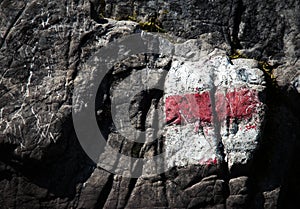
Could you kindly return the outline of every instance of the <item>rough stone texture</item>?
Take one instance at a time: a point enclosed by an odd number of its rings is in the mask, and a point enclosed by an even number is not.
[[[229,180],[229,196],[226,200],[226,207],[229,208],[251,208],[251,206],[249,204],[249,190],[252,188],[249,188],[249,182],[248,177],[242,176],[243,177],[234,178]]]
[[[244,176],[240,176],[242,177],[234,178],[230,179],[229,181],[229,185],[230,195],[240,195],[247,194],[249,192],[248,188],[249,184],[248,177]]]
[[[272,208],[277,208],[278,206],[278,201],[280,189],[279,188],[275,188],[277,189],[271,191],[267,191],[263,193],[265,201],[264,203],[264,207],[267,208],[271,209]]]
[[[257,68],[257,62],[253,60],[241,59],[233,60],[231,65],[225,56],[217,56],[211,53],[208,57],[200,58],[195,62],[184,62],[179,59],[172,63],[171,68],[166,77],[164,95],[166,101],[167,121],[172,125],[167,129],[166,136],[166,157],[168,166],[183,166],[190,163],[197,164],[211,163],[216,159],[221,162],[225,160],[228,164],[229,169],[238,164],[248,164],[259,144],[263,129],[264,123],[265,108],[263,103],[265,84],[263,72]],[[225,155],[225,159],[221,158]]]
[[[0,208],[210,208],[294,208],[299,205],[300,165],[299,149],[300,127],[299,94],[300,6],[297,0],[280,1],[220,0],[161,1],[85,0],[46,1],[26,0],[16,1],[0,0]],[[232,53],[237,49],[248,58],[268,63],[273,66],[268,72],[261,62],[259,69],[265,69],[267,113],[259,149],[254,153],[251,164],[233,166],[229,173],[226,166],[213,164],[176,167],[166,173],[153,177],[142,177],[138,179],[127,179],[104,171],[88,158],[81,148],[72,125],[71,113],[73,84],[87,59],[98,49],[114,40],[139,31],[142,29],[153,30],[163,29],[168,37],[178,36],[177,41],[184,41],[190,39],[190,44],[199,48],[205,57],[217,48]],[[156,56],[141,55],[115,69],[121,71],[107,80],[107,87],[101,90],[109,96],[99,102],[98,113],[99,126],[107,136],[108,142],[122,153],[134,156],[153,155],[163,151],[163,139],[144,145],[129,142],[114,132],[109,110],[111,85],[131,74],[132,69],[143,69],[149,63],[159,60]],[[146,119],[150,121],[148,113],[154,109],[149,103],[158,101],[162,94],[143,94],[137,98],[131,111],[133,124],[138,128],[144,128]],[[182,55],[187,55],[189,51],[182,51]],[[148,103],[149,108],[142,108]],[[151,23],[149,28],[145,23]]]

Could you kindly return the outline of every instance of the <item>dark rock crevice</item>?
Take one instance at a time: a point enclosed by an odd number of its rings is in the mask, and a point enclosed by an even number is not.
[[[5,43],[6,39],[9,34],[11,30],[16,24],[21,17],[24,13],[25,9],[27,5],[27,3],[23,3],[26,4],[20,8],[20,9],[13,20],[10,24],[6,30],[5,34],[4,35],[2,39],[1,37],[0,48],[0,49],[2,48],[4,43]]]
[[[232,16],[232,25],[229,25],[230,28],[231,26],[231,43],[232,53],[237,49],[241,49],[242,47],[240,43],[239,37],[240,23],[241,25],[242,16],[245,10],[245,8],[243,4],[243,0],[233,0]]]
[[[124,208],[127,208],[127,206],[129,202],[129,200],[132,194],[134,189],[135,189],[138,179],[136,178],[132,178],[129,180],[130,182],[128,186],[128,191],[125,197],[126,206],[125,204]]]
[[[109,194],[112,189],[113,181],[113,175],[110,175],[107,181],[102,189],[97,201],[95,205],[95,208],[103,208],[108,198]]]
[[[214,131],[216,135],[216,145],[217,149],[216,151],[217,157],[220,162],[218,163],[223,164],[224,164],[224,168],[228,167],[226,161],[225,162],[226,153],[225,155],[224,145],[222,141],[221,130],[221,122],[219,121],[219,117],[217,112],[216,109],[216,100],[215,102],[217,88],[214,83],[215,82],[215,78],[216,76],[212,70],[210,77],[210,81],[211,89],[209,93],[210,94],[210,98],[212,113],[213,121]],[[226,173],[229,173],[227,172],[223,171]]]
[[[289,101],[299,101],[299,94],[292,90],[274,85],[273,81],[269,80],[267,87],[267,98],[266,98],[268,110],[265,127],[262,138],[262,142],[259,149],[255,154],[249,172],[243,173],[248,175],[252,185],[250,192],[250,201],[253,208],[293,208],[295,203],[290,202],[296,200],[289,195],[300,194],[293,186],[297,184],[292,184],[289,182],[298,182],[295,173],[299,173],[297,168],[292,166],[298,165],[299,159],[297,154],[297,138],[299,138],[300,134],[298,130],[293,130],[293,124],[297,126],[299,125],[299,120],[297,120],[298,110],[289,107]],[[270,191],[273,196],[268,197],[268,193],[263,191]],[[273,130],[277,129],[281,130],[280,134]],[[279,121],[291,121],[293,122],[282,123]],[[293,191],[292,194],[288,192]]]

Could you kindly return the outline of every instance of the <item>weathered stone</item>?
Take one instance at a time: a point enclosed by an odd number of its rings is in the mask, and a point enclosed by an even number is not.
[[[248,200],[249,199],[247,195],[230,195],[226,200],[226,208],[232,209],[236,209],[247,208],[249,207]]]
[[[0,208],[9,208],[172,208],[271,208],[278,207],[294,209],[299,203],[299,152],[300,147],[299,77],[299,37],[300,24],[299,0],[282,1],[216,0],[162,1],[84,0],[68,1],[22,0],[18,1],[0,0]],[[102,170],[89,160],[77,140],[71,116],[74,83],[79,79],[85,80],[89,85],[90,76],[82,77],[84,63],[99,49],[117,39],[121,39],[132,33],[138,33],[142,30],[167,32],[163,36],[176,43],[175,49],[177,57],[181,57],[183,62],[178,65],[178,78],[189,73],[202,77],[203,73],[187,66],[205,59],[215,62],[215,56],[209,57],[216,48],[222,64],[226,62],[225,50],[233,53],[236,49],[248,59],[236,59],[222,70],[216,72],[218,84],[231,73],[230,69],[244,64],[250,68],[241,69],[239,80],[247,86],[244,93],[253,88],[261,80],[254,76],[263,72],[256,68],[257,62],[265,72],[267,113],[265,117],[265,128],[260,127],[256,130],[251,126],[255,117],[225,124],[221,124],[220,131],[228,164],[233,172],[228,174],[225,167],[214,165],[214,160],[199,166],[198,157],[220,154],[207,148],[205,143],[192,148],[186,138],[203,138],[204,133],[188,134],[181,142],[184,146],[180,148],[167,138],[166,143],[173,146],[169,153],[179,149],[178,158],[166,158],[172,166],[179,162],[187,166],[173,168],[164,174],[143,179],[126,179]],[[110,99],[116,101],[124,95],[114,91],[109,79],[102,89],[105,93],[96,110],[100,129],[107,137],[109,144],[126,156],[149,157],[164,152],[164,137],[150,142],[156,135],[153,127],[156,107],[164,109],[164,100],[151,93],[138,94],[132,103],[130,118],[133,128],[146,129],[148,144],[132,143],[115,131],[110,114]],[[162,58],[140,55],[135,59],[124,60],[112,75],[117,82],[131,76],[131,69],[144,69],[154,64],[156,69],[173,66],[172,73],[176,62],[174,58]],[[187,91],[186,85],[179,85],[173,90],[176,94],[180,91],[190,94],[189,98],[199,98],[205,102],[208,95],[202,92]],[[233,114],[221,105],[215,113],[238,117],[243,106]],[[204,107],[198,116],[209,124],[211,112]],[[185,131],[195,132],[190,124],[180,124],[186,126]],[[194,120],[195,115],[186,113],[190,120]],[[226,91],[231,95],[240,95],[235,91]],[[255,187],[247,187],[248,178]],[[250,124],[248,132],[240,130]],[[210,130],[210,138],[215,137],[215,133]],[[184,153],[181,149],[188,149],[190,154]],[[262,124],[263,118],[258,118],[258,124]],[[223,91],[221,99],[227,98]],[[265,63],[272,65],[265,69]],[[150,108],[144,108],[153,101]],[[261,130],[259,141],[257,131]],[[241,174],[245,176],[231,179]],[[111,98],[110,91],[115,92]],[[247,170],[242,166],[248,164]],[[247,163],[250,158],[253,164]]]
[[[276,78],[278,85],[283,86],[289,86],[293,89],[297,91],[299,94],[300,90],[300,80],[299,82],[300,76],[300,62],[298,61],[288,66],[279,66],[278,68],[274,69],[274,75],[272,75]]]
[[[166,121],[171,126],[167,128],[166,137],[166,157],[169,166],[183,166],[189,164],[196,164],[217,163],[217,161],[227,161],[229,168],[236,164],[247,164],[251,159],[253,154],[258,147],[261,136],[263,130],[265,110],[263,98],[265,86],[263,73],[257,67],[257,62],[253,60],[241,59],[233,60],[231,65],[225,56],[217,56],[212,54],[207,58],[203,58],[196,62],[180,61],[180,58],[172,63],[171,69],[167,75],[165,83],[165,95]],[[224,145],[224,151],[219,148]],[[222,159],[224,154],[226,159]]]
[[[139,179],[136,184],[134,190],[133,190],[127,205],[126,208],[147,208],[156,207],[161,208],[168,207],[168,202],[163,183],[163,181],[152,181]]]
[[[82,196],[80,197],[79,202],[78,208],[90,208],[103,207],[103,206],[105,202],[105,197],[107,197],[111,187],[112,181],[112,175],[104,171],[99,169],[95,169],[88,181],[83,184],[81,192]]]
[[[249,177],[247,177],[243,176],[245,177],[240,177],[232,179],[230,179],[229,184],[230,195],[244,195],[249,193],[248,188],[248,183],[249,185],[248,178]]]
[[[201,182],[197,183],[186,189],[185,188],[184,194],[188,196],[187,197],[191,198],[188,208],[201,207],[206,207],[211,204],[213,203],[213,205],[218,205],[225,202],[225,198],[224,197],[226,193],[223,180],[218,180],[204,181],[202,180]]]
[[[265,199],[264,204],[264,208],[267,209],[274,209],[278,208],[278,204],[280,191],[280,188],[278,188],[272,191],[268,191],[263,193],[264,199]]]

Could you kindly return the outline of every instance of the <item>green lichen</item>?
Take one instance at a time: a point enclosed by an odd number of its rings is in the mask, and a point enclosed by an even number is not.
[[[103,13],[100,13],[99,16],[100,19],[104,19],[105,17]]]
[[[170,12],[167,10],[165,10],[161,13],[164,14],[168,14]]]
[[[239,51],[237,50],[235,50],[233,54],[232,54],[228,56],[232,59],[244,58],[248,58],[246,56]]]
[[[121,17],[117,18],[119,17],[111,18],[118,21],[123,20],[127,20],[132,21],[138,23],[141,29],[148,32],[154,32],[165,33],[165,30],[163,29],[161,24],[157,17],[157,15],[155,15],[149,18],[149,20],[145,21],[139,21],[139,19],[137,14],[135,11],[130,15]],[[101,8],[99,16],[101,19],[105,18],[105,9],[102,8],[106,6],[104,0],[102,0],[103,4],[101,4]],[[163,11],[163,14],[167,14],[169,12],[167,11]]]
[[[106,5],[106,4],[105,0],[100,0],[100,4],[99,7],[100,5],[99,17],[100,19],[104,19],[106,15],[105,9]]]
[[[137,13],[134,11],[132,15],[133,16],[128,16],[128,20],[130,20],[136,22],[137,22]]]
[[[136,12],[133,12],[133,14],[127,17],[127,20],[133,21],[138,23],[141,29],[148,32],[156,32],[165,33],[165,30],[162,28],[161,24],[158,19],[156,15],[152,17],[150,17],[148,21],[144,22],[142,21],[138,21],[138,18]]]
[[[139,22],[139,24],[142,30],[144,30],[150,32],[158,32],[163,33],[165,32],[163,28],[162,28],[158,22],[154,21],[150,21],[152,20],[145,22]]]
[[[273,87],[276,88],[278,88],[277,79],[275,75],[274,74],[274,68],[275,70],[276,66],[271,65],[265,61],[259,61],[259,67],[264,73],[268,83]]]

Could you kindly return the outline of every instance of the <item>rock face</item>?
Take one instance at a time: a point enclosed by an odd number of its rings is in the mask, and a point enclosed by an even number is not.
[[[211,55],[194,62],[185,62],[178,60],[172,63],[171,68],[166,77],[165,90],[165,97],[166,119],[169,126],[166,133],[166,156],[169,166],[184,166],[189,163],[196,164],[217,163],[217,161],[227,161],[229,169],[236,164],[247,164],[253,153],[258,147],[263,129],[265,110],[263,101],[261,101],[264,96],[265,83],[263,72],[259,69],[256,60],[240,59],[230,61],[224,56],[215,56]]]
[[[300,7],[298,0],[280,1],[217,0],[189,1],[133,1],[113,0],[39,1],[27,0],[17,1],[1,0],[0,8],[0,208],[249,208],[294,208],[298,203],[299,190],[300,158],[298,154],[300,133],[299,91]],[[86,85],[93,85],[89,77],[84,77],[85,65],[98,50],[117,40],[121,40],[132,34],[143,34],[143,30],[161,32],[163,37],[174,45],[175,56],[165,56],[158,54],[138,54],[115,64],[103,81],[98,91],[95,110],[98,125],[109,146],[125,156],[145,159],[164,153],[168,171],[156,175],[131,178],[110,173],[100,166],[102,161],[93,162],[81,147],[72,119],[73,91],[77,81],[86,79]],[[119,131],[111,113],[112,107],[129,89],[121,83],[129,77],[132,83],[155,82],[163,81],[163,91],[153,90],[142,91],[130,100],[129,121],[135,129],[145,133],[145,143],[134,142]],[[107,159],[115,165],[120,161],[133,167],[137,166],[125,159]],[[156,133],[155,121],[164,121],[164,130],[160,133]],[[149,72],[160,72],[159,69],[167,72],[148,79]],[[148,72],[139,79],[131,77],[138,72]],[[155,116],[158,109],[163,113],[161,118]]]

